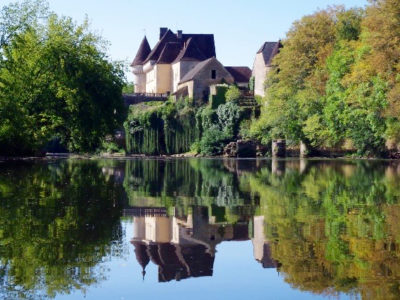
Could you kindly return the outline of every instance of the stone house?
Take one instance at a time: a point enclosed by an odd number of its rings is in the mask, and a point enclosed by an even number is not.
[[[135,93],[171,93],[177,90],[177,85],[186,74],[199,63],[212,57],[216,57],[214,38],[213,34],[184,34],[179,30],[176,34],[166,28],[160,28],[160,39],[152,50],[145,36],[131,65],[134,76]]]
[[[220,62],[214,57],[212,57],[198,64],[185,75],[179,83],[177,92],[174,94],[178,97],[182,97],[187,96],[194,99],[199,100],[207,101],[210,92],[210,86],[215,84],[222,83],[232,84],[235,82],[234,78]]]
[[[249,80],[251,76],[251,70],[247,67],[224,67],[216,58],[215,44],[213,34],[183,34],[180,29],[176,34],[167,28],[160,28],[160,38],[152,50],[145,36],[142,41],[135,57],[131,65],[134,76],[135,94],[175,94],[177,97],[188,96],[197,100],[208,97],[210,85],[223,82],[231,84],[234,83],[241,87],[247,88]]]
[[[283,46],[279,40],[278,42],[265,42],[261,47],[257,53],[254,62],[252,74],[254,78],[255,83],[254,90],[254,94],[258,96],[265,96],[265,82],[267,78],[267,74],[268,74],[272,67],[272,61],[275,55],[279,53],[279,49]]]

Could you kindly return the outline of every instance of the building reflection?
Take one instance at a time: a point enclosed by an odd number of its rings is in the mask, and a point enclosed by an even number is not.
[[[221,222],[216,222],[216,217],[208,215],[208,207],[193,207],[191,213],[186,216],[167,216],[165,209],[161,208],[135,208],[126,213],[133,217],[134,235],[131,241],[134,247],[137,261],[141,265],[144,278],[146,266],[151,262],[158,266],[158,282],[167,282],[173,280],[178,280],[194,277],[212,276],[214,261],[216,253],[216,246],[223,241],[242,241],[253,240],[254,257],[265,268],[276,268],[277,264],[271,257],[270,247],[264,237],[264,217],[255,217],[249,222],[239,222],[235,224],[229,224]],[[249,231],[253,231],[253,237],[249,236]]]
[[[268,242],[265,238],[264,230],[265,226],[264,220],[264,216],[255,216],[253,219],[254,228],[254,232],[252,240],[253,248],[253,254],[255,259],[262,264],[263,268],[278,268],[278,263],[272,259],[270,246]]]

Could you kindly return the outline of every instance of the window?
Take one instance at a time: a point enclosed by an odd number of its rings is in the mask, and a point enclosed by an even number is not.
[[[216,70],[212,70],[211,73],[211,77],[212,79],[216,79]]]

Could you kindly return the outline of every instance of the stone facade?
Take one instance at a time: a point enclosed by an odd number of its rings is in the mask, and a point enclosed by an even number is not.
[[[210,92],[210,86],[220,83],[234,84],[234,78],[215,57],[213,57],[199,64],[185,75],[181,81],[178,86],[178,90],[188,86],[188,91],[189,97],[197,100],[207,100]]]
[[[189,97],[197,99],[204,99],[209,93],[209,85],[224,81],[227,83],[235,83],[244,88],[247,87],[251,74],[251,70],[247,67],[225,67],[216,60],[214,37],[212,34],[184,34],[180,30],[176,34],[166,28],[160,28],[160,39],[152,50],[145,36],[134,59],[131,65],[134,78],[135,92],[139,94],[173,94],[183,87],[188,87]],[[187,79],[187,75],[192,72],[196,69],[195,76],[190,76],[194,78]],[[210,63],[204,68],[204,62]],[[214,70],[216,74],[211,74]],[[189,81],[194,81],[191,83],[186,83]]]
[[[270,71],[270,67],[266,66],[263,57],[264,56],[260,53],[256,54],[256,55],[253,67],[254,87],[254,94],[263,97],[265,94],[265,85],[266,77],[269,71]]]
[[[134,76],[135,92],[138,93],[162,94],[175,92],[181,79],[193,68],[201,62],[215,56],[214,36],[211,34],[184,34],[179,30],[176,34],[166,28],[160,28],[160,38],[156,45],[151,49],[145,36],[131,65]]]
[[[282,46],[279,40],[278,42],[265,42],[257,53],[254,61],[252,74],[255,80],[254,93],[255,95],[263,97],[265,94],[265,88],[266,90],[265,84],[267,77],[267,75],[270,71],[272,67],[272,61],[275,55],[279,53],[279,50]]]
[[[180,61],[172,65],[172,77],[173,75],[171,91],[174,93],[177,91],[179,83],[186,74],[196,66],[199,62],[195,61]]]

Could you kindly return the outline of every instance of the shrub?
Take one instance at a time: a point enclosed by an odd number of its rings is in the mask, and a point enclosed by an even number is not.
[[[238,105],[233,102],[229,102],[227,103],[219,106],[217,110],[218,124],[221,130],[223,130],[227,133],[228,133],[232,136],[237,134],[239,125],[240,115],[240,109]]]
[[[234,86],[230,86],[228,90],[227,90],[225,94],[225,98],[227,102],[234,101],[236,101],[240,99],[241,95],[241,93],[238,87],[233,85]]]
[[[194,126],[197,122],[195,111],[192,107],[184,106],[178,110],[180,104],[172,101],[167,101],[161,105],[155,106],[147,105],[149,103],[131,106],[131,111],[125,124],[127,150],[129,153],[153,155],[183,153],[189,151],[191,146],[199,137],[198,126]]]
[[[101,146],[99,150],[98,148],[98,153],[106,153],[110,154],[115,153],[125,154],[125,150],[112,141],[103,141]]]
[[[207,131],[206,130],[200,142],[200,153],[204,155],[217,155],[222,153],[225,145],[229,142],[231,136],[224,131],[221,131],[220,127],[216,125],[212,125]]]
[[[210,107],[213,109],[217,109],[219,105],[227,103],[226,102],[225,96],[228,89],[228,86],[226,85],[219,85],[221,86],[216,86],[216,95],[210,95]]]
[[[255,78],[256,77],[252,76],[249,81],[249,90],[253,92],[255,88]]]
[[[197,141],[193,143],[190,148],[190,152],[198,154],[199,153],[201,153],[201,145],[200,141]]]

